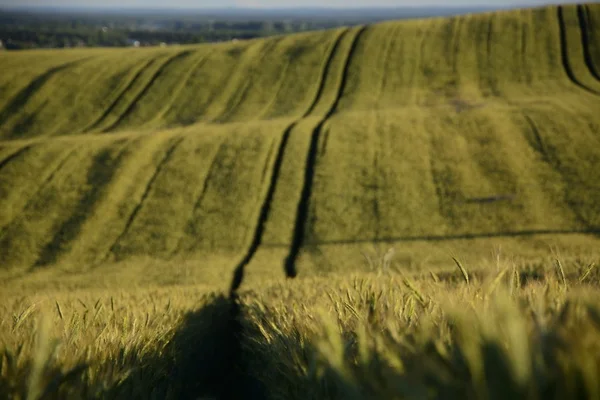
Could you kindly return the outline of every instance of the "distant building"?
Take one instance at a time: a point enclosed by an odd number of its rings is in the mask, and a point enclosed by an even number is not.
[[[129,45],[135,47],[140,47],[140,41],[133,39],[127,39],[128,46]]]

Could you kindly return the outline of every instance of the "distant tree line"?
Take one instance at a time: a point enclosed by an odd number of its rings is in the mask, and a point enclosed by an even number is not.
[[[170,15],[163,17],[159,15],[106,15],[100,14],[78,15],[78,14],[5,11],[0,11],[0,39],[4,48],[10,50],[40,48],[91,47],[154,46],[164,44],[185,44],[228,41],[235,39],[248,39],[278,34],[330,28],[353,23],[348,21],[331,19],[285,19],[267,18],[263,20],[238,18],[227,19],[223,16],[218,19],[198,16]]]
[[[6,49],[10,50],[40,48],[96,47],[117,47],[130,46],[137,42],[144,46],[154,46],[162,44],[184,44],[226,41],[234,39],[247,39],[269,35],[265,32],[224,31],[200,33],[185,32],[131,30],[114,30],[106,32],[101,31],[93,32],[84,30],[72,32],[66,31],[41,32],[30,29],[8,29],[0,26],[0,38],[3,42]]]

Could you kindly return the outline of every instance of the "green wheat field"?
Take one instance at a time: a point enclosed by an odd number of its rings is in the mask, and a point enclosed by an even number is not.
[[[38,50],[0,53],[0,399],[600,399],[600,24],[600,4],[581,4],[376,24],[226,43],[160,48]]]

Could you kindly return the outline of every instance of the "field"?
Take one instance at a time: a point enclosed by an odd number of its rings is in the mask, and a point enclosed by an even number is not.
[[[40,50],[0,54],[0,291],[3,301],[0,310],[0,397],[35,398],[197,398],[205,394],[220,398],[503,398],[600,398],[600,299],[598,295],[600,251],[600,5],[579,5],[375,24],[230,43],[163,48]]]

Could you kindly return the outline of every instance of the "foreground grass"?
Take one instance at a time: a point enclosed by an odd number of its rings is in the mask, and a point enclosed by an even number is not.
[[[378,272],[305,278],[280,283],[266,282],[240,295],[239,304],[201,286],[178,286],[117,291],[105,289],[73,291],[50,290],[21,294],[6,289],[0,312],[0,337],[1,355],[0,398],[196,398],[202,396],[286,399],[306,398],[599,398],[598,378],[600,373],[600,276],[592,259],[566,263],[551,260],[534,268],[498,260],[495,268],[468,271],[458,260],[455,272],[405,275],[382,268]]]
[[[483,398],[487,399],[524,398],[598,398],[598,380],[600,325],[596,276],[591,265],[567,279],[563,266],[540,273],[500,264],[497,270],[478,276],[470,276],[465,270],[450,277],[358,276],[349,279],[333,278],[326,282],[307,282],[293,291],[280,287],[254,297],[249,303],[245,332],[254,332],[246,336],[245,345],[255,363],[250,367],[265,383],[273,399],[325,398],[348,399],[386,398],[420,399],[427,398]]]

